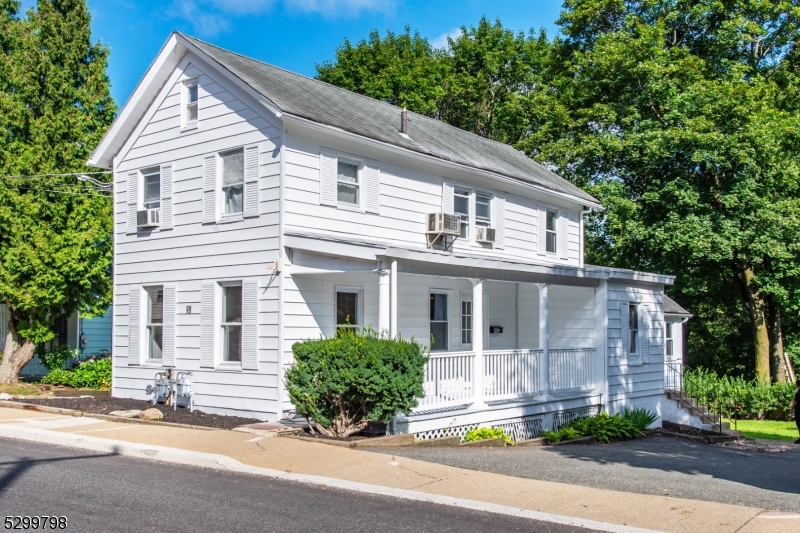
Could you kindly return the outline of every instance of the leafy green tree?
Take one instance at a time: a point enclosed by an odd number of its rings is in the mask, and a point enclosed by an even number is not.
[[[16,383],[20,371],[33,356],[35,345],[53,337],[51,328],[55,318],[78,310],[88,315],[104,313],[111,299],[112,199],[83,186],[74,177],[6,178],[16,176],[86,172],[85,161],[112,121],[116,110],[110,92],[106,69],[108,48],[90,42],[90,16],[85,0],[39,0],[36,7],[20,17],[18,0],[1,0],[0,43],[0,128],[0,224],[0,300],[9,310],[8,330],[0,371],[0,383]]]
[[[737,296],[749,319],[756,375],[761,379],[782,378],[781,310],[797,313],[800,256],[796,238],[800,220],[800,168],[796,157],[800,147],[800,97],[797,70],[798,3],[794,1],[733,0],[721,3],[698,0],[567,0],[560,21],[565,40],[557,43],[565,60],[561,74],[549,80],[559,100],[561,130],[536,131],[525,140],[536,157],[555,163],[566,177],[589,187],[609,208],[590,225],[589,247],[598,263],[677,273],[676,293],[693,298],[705,314],[700,320],[714,320],[714,314],[730,309],[730,295]]]

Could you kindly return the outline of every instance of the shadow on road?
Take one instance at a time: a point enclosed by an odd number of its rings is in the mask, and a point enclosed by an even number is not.
[[[0,461],[0,493],[0,497],[8,489],[28,470],[33,467],[42,464],[47,464],[67,461],[102,458],[107,457],[118,456],[119,454],[116,447],[112,453],[85,455],[79,456],[59,457],[43,459],[22,458],[12,461]]]

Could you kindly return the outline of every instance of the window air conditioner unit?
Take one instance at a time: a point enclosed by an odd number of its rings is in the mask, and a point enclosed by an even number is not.
[[[137,227],[148,228],[156,228],[160,226],[160,208],[151,208],[153,209],[148,209],[137,211]]]
[[[460,215],[456,215],[444,213],[430,213],[428,216],[428,224],[427,233],[454,236],[460,235]]]
[[[481,226],[476,226],[476,242],[482,243],[495,244],[495,235],[496,231],[495,229]]]

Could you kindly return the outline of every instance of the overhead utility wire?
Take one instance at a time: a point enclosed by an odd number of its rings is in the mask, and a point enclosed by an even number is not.
[[[108,174],[112,174],[112,171],[100,171],[96,172],[79,172],[67,173],[55,174],[57,173],[49,174],[43,174],[21,175],[6,175],[0,176],[0,179],[30,179],[44,177],[65,177],[85,175]]]
[[[96,197],[112,198],[112,196],[103,194],[97,194],[77,192],[65,191],[61,191],[46,189],[42,189],[31,187],[25,187],[23,186],[15,187],[5,187],[8,188],[14,188],[24,190],[28,190],[42,192],[47,192],[60,194],[77,195],[85,196]]]

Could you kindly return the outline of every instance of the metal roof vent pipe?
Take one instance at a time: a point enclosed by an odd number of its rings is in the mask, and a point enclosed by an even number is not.
[[[403,108],[401,112],[401,121],[400,132],[404,137],[408,137],[408,113],[406,108]]]

